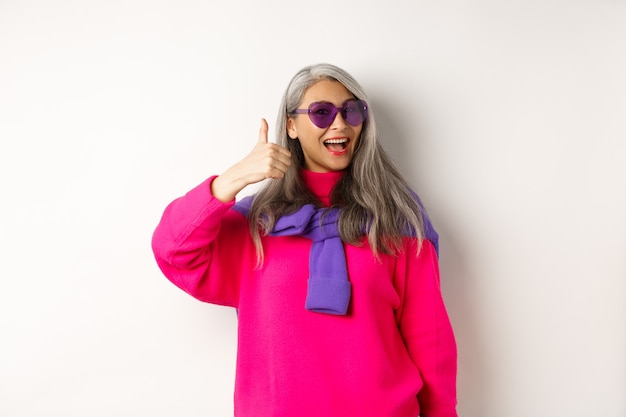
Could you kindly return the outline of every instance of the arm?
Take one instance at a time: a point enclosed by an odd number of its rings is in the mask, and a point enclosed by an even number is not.
[[[211,194],[211,185],[216,177],[212,177],[168,205],[153,235],[152,246],[157,263],[164,274],[177,286],[202,301],[237,307],[239,280],[245,266],[254,265],[254,253],[250,253],[251,245],[246,218],[229,209],[233,206],[234,201],[223,203]]]
[[[422,377],[424,385],[418,395],[422,417],[456,417],[456,389],[457,355],[456,343],[450,321],[441,295],[439,270],[436,252],[431,242],[425,240],[419,255],[415,257],[417,241],[410,239],[405,252],[401,257],[402,261],[397,270],[397,279],[403,295],[403,304],[398,314],[399,327],[410,354]]]
[[[263,118],[256,145],[248,155],[219,176],[210,178],[168,206],[153,236],[152,244],[157,262],[162,271],[174,284],[202,301],[237,306],[240,277],[255,264],[256,258],[246,220],[238,213],[230,209],[233,205],[236,194],[248,185],[270,178],[282,178],[291,163],[290,152],[281,146],[267,142],[268,124]]]
[[[231,167],[221,175],[215,179],[212,185],[212,192],[215,197],[221,201],[226,202],[234,199],[237,193],[250,184],[256,183],[266,179],[282,179],[291,163],[291,153],[285,148],[279,145],[268,142],[268,126],[266,120],[262,119],[261,127],[259,131],[259,137],[255,146],[250,153],[242,160]]]

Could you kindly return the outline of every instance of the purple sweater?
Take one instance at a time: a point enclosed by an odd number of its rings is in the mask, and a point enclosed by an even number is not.
[[[153,247],[159,267],[174,284],[202,301],[238,308],[238,347],[235,392],[235,416],[240,417],[368,417],[456,417],[456,344],[441,295],[436,251],[430,241],[424,241],[421,252],[416,256],[417,241],[411,237],[404,238],[404,249],[399,256],[381,255],[380,262],[375,259],[365,239],[360,247],[343,244],[351,293],[345,315],[324,314],[306,309],[312,240],[301,236],[269,236],[263,238],[265,261],[261,268],[255,269],[256,255],[245,217],[233,209],[234,202],[222,203],[210,194],[212,177],[169,205],[153,236]],[[331,190],[342,173],[319,174],[303,171],[304,181],[324,204],[328,204]]]

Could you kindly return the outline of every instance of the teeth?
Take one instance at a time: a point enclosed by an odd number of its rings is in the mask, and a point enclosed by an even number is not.
[[[324,141],[324,143],[331,143],[335,144],[346,143],[347,141],[348,140],[344,138],[342,139],[329,139]]]

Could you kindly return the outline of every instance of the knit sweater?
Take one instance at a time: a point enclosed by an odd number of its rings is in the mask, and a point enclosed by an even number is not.
[[[381,254],[378,261],[364,238],[360,246],[344,244],[348,273],[352,292],[347,314],[339,316],[318,313],[305,309],[311,240],[300,236],[267,236],[262,238],[265,258],[262,267],[256,268],[257,257],[246,218],[233,209],[234,201],[223,203],[211,195],[212,177],[168,205],[153,237],[153,248],[159,268],[175,285],[201,301],[238,308],[238,345],[234,403],[236,417],[434,417],[456,417],[456,343],[440,291],[437,257],[433,244],[425,240],[417,256],[417,239],[409,237],[403,238],[403,249],[398,256]],[[343,173],[337,172],[322,174],[302,171],[305,183],[324,205],[329,205],[331,190]]]

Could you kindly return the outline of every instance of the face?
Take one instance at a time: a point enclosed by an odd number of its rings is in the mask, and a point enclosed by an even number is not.
[[[304,154],[305,168],[314,172],[326,172],[344,170],[350,163],[358,143],[363,124],[352,126],[345,121],[340,111],[338,112],[333,122],[327,128],[319,128],[312,122],[307,114],[297,114],[289,117],[287,123],[287,131],[291,140],[299,140]],[[336,107],[340,107],[348,100],[355,98],[340,82],[329,80],[321,80],[310,87],[306,90],[303,100],[297,108],[306,109],[313,102],[330,102]]]

